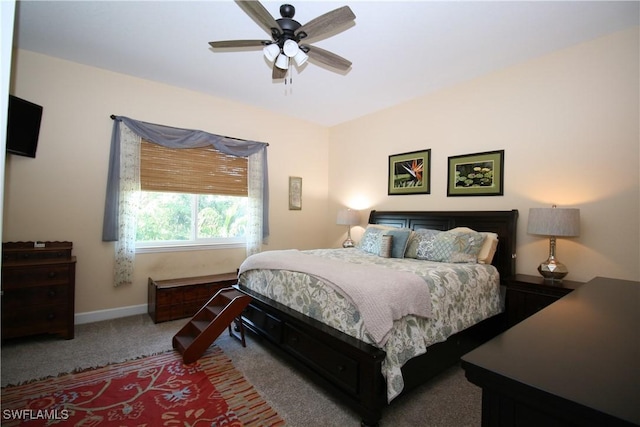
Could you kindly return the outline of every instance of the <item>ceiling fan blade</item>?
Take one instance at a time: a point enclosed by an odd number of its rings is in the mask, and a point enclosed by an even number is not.
[[[276,80],[277,79],[281,79],[285,78],[287,71],[286,69],[284,70],[278,67],[274,64],[272,74],[272,79]]]
[[[246,13],[258,23],[267,33],[272,34],[272,28],[280,29],[279,25],[273,17],[259,1],[243,0],[236,0],[236,2],[243,10]]]
[[[342,7],[324,14],[314,19],[303,25],[296,31],[296,36],[304,32],[307,36],[307,38],[316,38],[333,31],[356,19],[351,9],[347,6]]]
[[[208,42],[212,48],[227,48],[250,47],[262,47],[272,42],[269,41],[261,40],[231,40],[227,41],[222,41]]]
[[[352,62],[333,53],[323,49],[313,46],[305,46],[309,49],[308,56],[312,59],[314,59],[322,63],[341,70],[347,70],[352,64]]]

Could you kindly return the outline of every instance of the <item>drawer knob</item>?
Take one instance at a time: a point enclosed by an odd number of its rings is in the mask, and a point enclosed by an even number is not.
[[[49,320],[53,320],[55,318],[55,314],[54,313],[50,313],[47,315],[47,319]]]
[[[49,271],[48,277],[51,279],[55,278],[57,275],[57,273],[53,271],[51,271],[50,273]]]
[[[55,297],[57,294],[55,290],[52,289],[48,291],[47,295],[50,297]]]

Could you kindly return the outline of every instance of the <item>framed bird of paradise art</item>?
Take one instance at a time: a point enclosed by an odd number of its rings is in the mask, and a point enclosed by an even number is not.
[[[389,156],[388,195],[430,194],[430,175],[431,149],[397,154]]]

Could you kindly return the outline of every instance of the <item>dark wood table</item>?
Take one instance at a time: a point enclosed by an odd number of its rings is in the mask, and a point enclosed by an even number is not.
[[[640,282],[635,282],[598,277],[511,328],[501,335],[462,357],[462,364],[468,380],[482,388],[482,426],[631,426],[640,424]]]

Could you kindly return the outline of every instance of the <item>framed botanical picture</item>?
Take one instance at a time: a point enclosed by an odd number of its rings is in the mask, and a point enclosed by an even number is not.
[[[447,196],[499,196],[503,195],[504,165],[504,150],[493,151],[448,157],[448,175]]]
[[[302,177],[289,177],[289,210],[301,210],[302,206]]]
[[[404,153],[389,156],[388,175],[388,195],[394,195],[423,194],[430,194],[430,173],[431,149]]]

